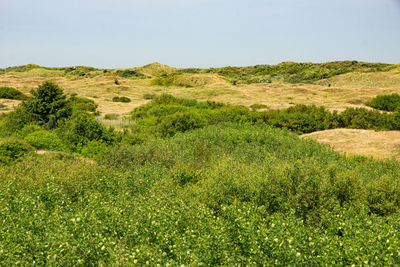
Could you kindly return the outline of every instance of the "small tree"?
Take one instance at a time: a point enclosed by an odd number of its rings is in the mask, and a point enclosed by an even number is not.
[[[56,127],[61,119],[71,116],[71,110],[70,106],[62,89],[57,85],[51,82],[46,82],[38,86],[37,90],[31,90],[32,97],[23,103],[22,106],[26,113],[30,114],[33,120],[38,122],[39,124],[44,125],[48,128],[52,128]]]

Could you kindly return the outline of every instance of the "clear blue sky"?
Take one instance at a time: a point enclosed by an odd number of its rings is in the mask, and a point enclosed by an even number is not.
[[[12,66],[33,63],[46,66],[61,66],[84,65],[107,68],[141,66],[155,61],[177,67],[240,66],[262,64],[273,64],[285,61],[308,62],[322,62],[346,59],[373,62],[400,63],[400,0],[67,0],[0,0],[0,67]]]

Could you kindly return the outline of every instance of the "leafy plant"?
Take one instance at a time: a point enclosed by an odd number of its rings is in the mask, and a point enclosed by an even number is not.
[[[29,116],[31,121],[35,121],[49,128],[54,128],[58,125],[60,121],[70,116],[72,112],[65,95],[62,89],[57,85],[51,82],[46,82],[38,86],[37,90],[31,90],[32,97],[22,103],[21,112],[25,113]]]
[[[9,165],[12,163],[21,159],[33,150],[28,144],[19,140],[11,140],[13,139],[9,140],[0,141],[0,166],[3,165]]]
[[[38,130],[40,131],[35,131],[27,135],[24,139],[25,142],[38,149],[51,150],[58,151],[62,151],[66,149],[66,147],[55,133],[44,130]]]
[[[127,103],[131,102],[131,99],[127,97],[113,97],[112,100],[114,102],[118,102]]]
[[[388,111],[394,111],[398,108],[400,107],[400,95],[393,93],[395,94],[387,95],[381,95],[377,96],[366,103],[365,102],[366,105],[379,110]]]
[[[115,120],[119,118],[119,114],[105,114],[104,117],[105,120]]]
[[[16,89],[11,87],[0,87],[0,98],[6,99],[19,100],[26,100],[27,98],[28,97]]]

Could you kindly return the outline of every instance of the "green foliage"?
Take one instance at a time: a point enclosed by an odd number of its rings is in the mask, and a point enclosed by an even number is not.
[[[66,95],[64,95],[63,90],[57,85],[51,82],[46,82],[38,86],[37,90],[31,90],[32,97],[26,101],[22,103],[21,111],[26,113],[29,117],[31,121],[35,121],[42,125],[44,125],[48,128],[53,128],[57,126],[63,119],[68,118],[71,114],[71,109],[66,98]]]
[[[11,87],[0,87],[0,98],[4,99],[21,100],[26,100],[27,98],[28,97],[16,89]]]
[[[112,100],[114,102],[118,102],[127,103],[131,102],[131,99],[127,97],[113,97]]]
[[[248,108],[240,106],[231,106],[213,102],[198,102],[192,99],[182,99],[176,98],[170,95],[162,95],[153,98],[152,102],[143,106],[136,108],[132,113],[132,119],[136,120],[135,124],[132,128],[132,132],[138,132],[145,133],[152,137],[163,136],[171,136],[178,132],[183,132],[192,128],[198,128],[223,122],[262,123],[281,128],[286,128],[298,134],[310,133],[316,131],[338,128],[350,128],[384,130],[396,130],[400,129],[400,111],[389,114],[363,108],[349,108],[341,113],[329,111],[323,107],[319,107],[312,105],[296,105],[286,109],[276,110],[271,110],[260,112],[250,112]]]
[[[77,149],[77,146],[82,146],[86,145],[90,141],[103,141],[107,143],[112,143],[114,139],[113,129],[107,130],[105,126],[96,120],[94,116],[90,114],[81,112],[82,113],[76,113],[71,119],[67,121],[57,129],[57,133],[60,137],[63,142],[69,145],[70,149],[75,150]]]
[[[105,114],[104,117],[105,120],[117,120],[119,118],[119,114]]]
[[[56,68],[55,69],[65,70],[64,71],[65,75],[70,76],[91,77],[92,77],[94,72],[97,71],[99,71],[100,70],[92,67],[82,66],[74,66],[74,67]]]
[[[33,116],[33,114],[28,113],[23,105],[20,105],[16,107],[14,111],[7,113],[2,115],[2,123],[1,136],[11,136],[23,129],[25,125],[27,125],[36,121],[36,117]]]
[[[38,65],[32,64],[28,64],[26,65],[16,66],[12,67],[8,67],[4,69],[0,69],[0,74],[11,72],[24,72],[29,71],[33,69],[41,68],[45,68]]]
[[[163,136],[172,136],[179,132],[184,132],[186,131],[204,127],[208,123],[202,116],[197,114],[193,112],[187,112],[185,113],[174,114],[165,118],[160,125],[160,131]]]
[[[81,147],[79,153],[83,156],[88,158],[95,159],[101,157],[110,151],[111,147],[110,149],[110,145],[101,140],[91,140]]]
[[[116,72],[116,76],[117,75],[124,78],[141,79],[145,79],[148,77],[141,73],[134,70],[117,70]]]
[[[388,71],[395,67],[394,65],[379,63],[368,63],[353,61],[336,61],[338,62],[318,63],[305,63],[285,62],[275,65],[260,65],[245,67],[228,67],[204,69],[182,69],[176,72],[156,81],[159,85],[168,86],[172,84],[176,74],[189,73],[215,73],[230,79],[234,85],[241,83],[247,84],[256,83],[269,83],[273,81],[282,81],[290,83],[311,83],[315,81],[332,77],[336,75],[352,72],[367,72]]]
[[[90,112],[95,112],[98,106],[93,100],[86,98],[78,97],[75,95],[71,95],[71,96],[68,100],[69,104],[72,109],[73,112],[85,111]]]
[[[398,108],[400,107],[400,95],[393,93],[395,94],[387,95],[381,95],[377,96],[366,103],[366,105],[379,110],[388,111],[394,111]]]
[[[9,165],[21,159],[34,149],[24,142],[17,140],[10,139],[8,140],[0,141],[0,166],[3,165]]]
[[[257,111],[259,109],[264,109],[268,108],[268,106],[263,104],[254,104],[249,107],[254,111]]]
[[[400,190],[398,179],[400,172],[399,164],[393,161],[379,162],[367,159],[361,160],[344,157],[314,142],[300,139],[287,131],[259,125],[220,124],[175,135],[171,138],[154,140],[140,145],[116,147],[100,156],[100,164],[59,153],[31,157],[10,167],[2,167],[0,174],[0,212],[3,218],[0,222],[0,235],[2,235],[0,264],[43,265],[218,265],[395,265],[399,264],[400,235],[399,202]],[[102,145],[91,141],[87,146],[95,150]]]
[[[39,130],[28,134],[24,139],[25,142],[38,149],[50,150],[57,151],[62,151],[66,149],[66,147],[55,133],[44,130]]]

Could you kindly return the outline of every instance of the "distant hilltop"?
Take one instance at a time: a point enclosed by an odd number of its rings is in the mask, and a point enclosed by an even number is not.
[[[176,68],[156,62],[144,66],[120,69],[102,69],[85,66],[57,67],[45,67],[34,64],[10,67],[0,69],[0,74],[8,74],[18,72],[35,72],[38,76],[49,75],[49,71],[54,76],[61,76],[70,77],[74,76],[83,77],[93,77],[101,75],[115,75],[123,78],[132,79],[140,79],[159,78],[158,85],[166,85],[177,82],[176,80],[188,79],[187,75],[202,74],[214,74],[234,84],[267,83],[277,81],[292,83],[310,83],[343,74],[354,72],[364,73],[381,72],[400,71],[400,64],[372,63],[354,61],[339,61],[323,63],[309,63],[284,62],[274,65],[260,65],[241,67],[235,67],[231,66],[215,68]],[[179,75],[186,75],[186,77],[176,77]]]

